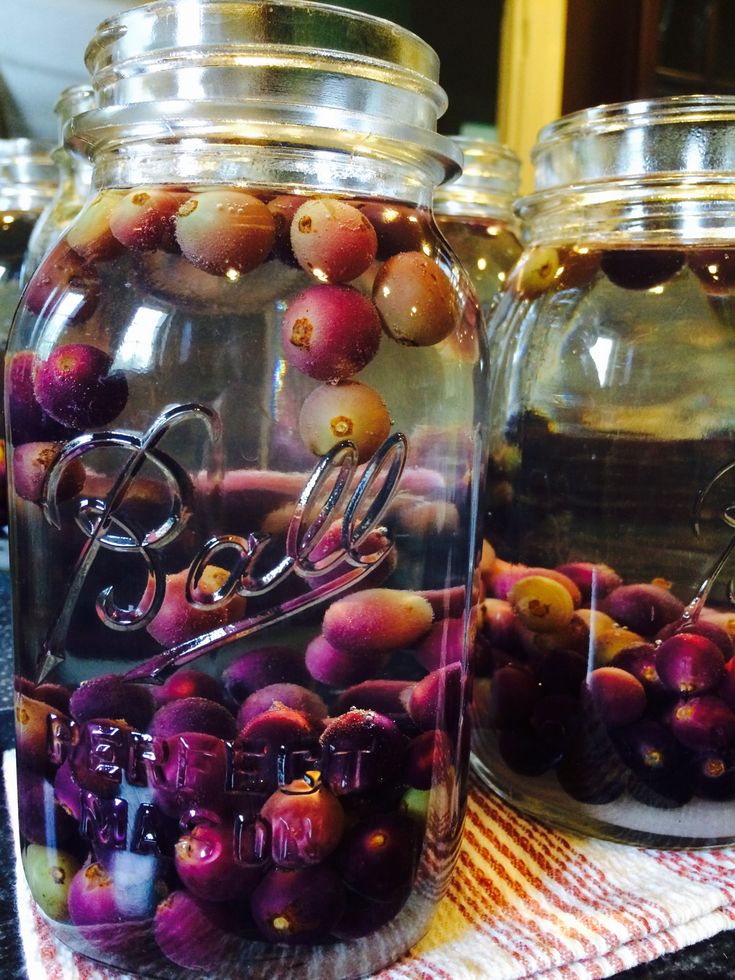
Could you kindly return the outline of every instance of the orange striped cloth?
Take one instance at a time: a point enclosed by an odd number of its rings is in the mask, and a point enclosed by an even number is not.
[[[377,974],[375,980],[475,980],[479,977],[507,980],[531,977],[541,980],[586,980],[607,977],[735,926],[735,849],[669,852],[635,848],[554,831],[522,817],[499,799],[486,795],[475,782],[471,788],[463,848],[447,894],[440,905],[428,934],[399,962]],[[94,964],[57,942],[36,910],[18,863],[18,899],[21,935],[27,960],[28,980],[134,980],[131,976]],[[11,812],[15,809],[12,753],[6,753],[4,764]]]

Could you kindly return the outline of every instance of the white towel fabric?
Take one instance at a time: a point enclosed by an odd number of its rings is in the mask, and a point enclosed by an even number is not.
[[[704,939],[735,925],[735,848],[674,852],[630,847],[562,833],[525,819],[496,797],[486,795],[475,782],[471,787],[463,848],[447,894],[440,905],[428,934],[401,961],[375,975],[374,980],[475,980],[482,976],[500,980],[573,980],[603,978]],[[135,980],[131,975],[100,966],[72,952],[56,939],[36,909],[25,881],[16,847],[20,931],[30,980]],[[16,813],[14,753],[7,752],[3,762],[11,815]]]

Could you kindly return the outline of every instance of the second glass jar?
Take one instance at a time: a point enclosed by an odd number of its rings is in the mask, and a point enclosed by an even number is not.
[[[475,696],[477,766],[490,785],[523,809],[564,826],[628,842],[665,846],[722,844],[735,841],[735,670],[731,592],[735,455],[735,336],[735,196],[729,175],[734,168],[735,101],[727,98],[686,97],[592,109],[563,119],[544,130],[534,153],[537,193],[519,204],[530,240],[490,324],[494,347],[489,414],[491,428],[483,574],[487,595],[481,606]]]

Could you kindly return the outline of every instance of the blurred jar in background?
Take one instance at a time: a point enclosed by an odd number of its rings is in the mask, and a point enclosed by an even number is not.
[[[62,90],[54,109],[58,122],[59,144],[51,154],[58,169],[58,187],[52,200],[47,204],[32,230],[21,273],[21,284],[25,285],[44,256],[80,211],[91,187],[92,165],[87,159],[71,151],[64,143],[64,131],[67,123],[77,115],[94,108],[94,92],[90,85],[78,84]]]
[[[55,168],[50,156],[50,146],[43,142],[20,138],[0,140],[0,356],[4,356],[4,351],[9,329],[20,295],[20,274],[32,230],[43,209],[53,197],[56,187]],[[5,528],[7,520],[5,454],[3,437],[0,448],[0,528]],[[0,531],[0,568],[7,568],[8,552],[6,534]]]
[[[436,221],[473,281],[483,313],[487,317],[492,309],[509,270],[520,255],[521,246],[518,240],[518,226],[511,207],[519,189],[520,160],[508,147],[493,141],[476,137],[454,136],[453,140],[463,151],[465,163],[461,177],[437,189],[433,204]]]

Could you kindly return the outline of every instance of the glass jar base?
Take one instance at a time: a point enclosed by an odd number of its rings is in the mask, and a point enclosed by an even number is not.
[[[225,980],[246,974],[253,980],[285,980],[308,972],[325,980],[357,980],[390,966],[422,938],[428,929],[436,906],[435,900],[414,893],[399,915],[384,927],[364,937],[350,941],[318,946],[298,945],[268,945],[261,942],[244,939],[220,959],[217,969],[197,974],[210,980]],[[165,959],[153,941],[151,920],[139,920],[118,926],[115,931],[114,946],[119,952],[98,949],[74,926],[50,920],[39,908],[39,913],[57,939],[72,950],[93,960],[125,970],[134,970],[138,975],[156,980],[186,980],[197,967],[185,968]],[[103,939],[108,945],[110,940],[109,926],[98,927],[106,931]],[[89,938],[96,927],[85,926]],[[137,951],[131,958],[130,950]]]
[[[720,801],[694,799],[681,806],[668,808],[647,805],[636,800],[627,792],[614,801],[602,804],[586,803],[574,800],[562,790],[553,772],[540,777],[526,777],[513,772],[497,756],[491,760],[492,769],[473,752],[471,759],[472,768],[483,784],[524,815],[566,831],[620,843],[649,848],[688,849],[726,846],[735,843],[735,810]],[[487,747],[483,744],[483,753],[487,756]]]

